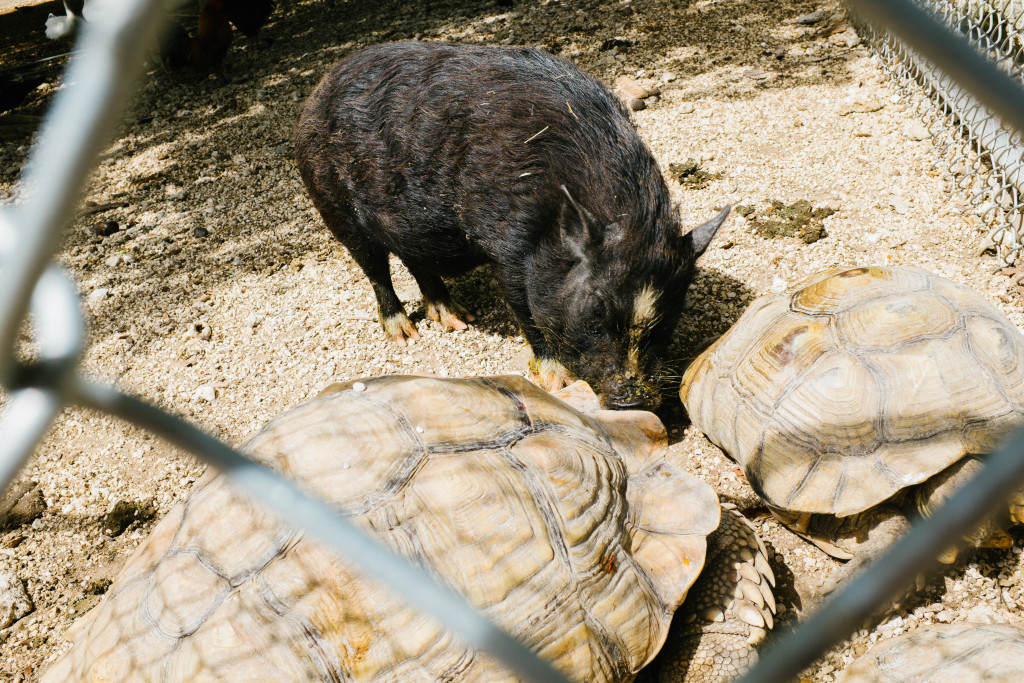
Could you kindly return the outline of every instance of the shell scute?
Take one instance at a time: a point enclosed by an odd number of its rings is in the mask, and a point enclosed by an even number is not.
[[[930,288],[931,275],[925,271],[913,268],[893,268],[869,266],[846,269],[833,269],[810,278],[807,284],[798,285],[797,290],[788,297],[793,311],[814,315],[832,316],[864,301],[869,301],[897,290],[910,294]]]
[[[179,639],[196,631],[207,617],[216,609],[231,588],[228,580],[197,560],[191,553],[167,555],[153,570],[152,584],[142,608],[160,632],[170,638]]]
[[[963,327],[961,312],[935,293],[923,290],[911,297],[901,293],[873,298],[861,304],[853,305],[835,316],[835,326],[839,343],[859,354],[874,351],[885,351],[889,353],[900,353],[904,348],[936,339],[948,338]]]

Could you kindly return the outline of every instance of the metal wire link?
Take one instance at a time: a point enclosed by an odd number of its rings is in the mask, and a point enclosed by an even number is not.
[[[195,427],[156,408],[113,389],[83,380],[76,372],[86,337],[77,295],[70,279],[50,263],[62,229],[72,214],[76,198],[143,63],[162,20],[167,0],[106,1],[103,22],[88,22],[65,78],[70,85],[56,97],[22,177],[30,197],[20,206],[0,208],[0,344],[0,381],[11,392],[0,422],[0,492],[8,487],[31,455],[51,422],[67,402],[103,410],[150,430],[210,464],[287,523],[303,529],[420,608],[429,613],[474,648],[489,653],[525,680],[558,682],[566,680],[548,664],[482,616],[467,601],[356,528],[337,509],[307,494],[263,465],[258,464]],[[18,333],[31,310],[39,353],[33,362],[22,362],[15,354]]]
[[[929,131],[939,146],[954,187],[966,193],[968,206],[990,228],[981,247],[994,249],[1004,268],[1014,265],[1024,247],[1024,146],[1020,133],[1004,123],[966,90],[923,58],[903,40],[889,30],[868,25],[863,32],[909,101],[928,125]],[[1024,83],[1024,0],[928,0],[921,5],[941,23],[964,37],[993,64],[1019,84]]]

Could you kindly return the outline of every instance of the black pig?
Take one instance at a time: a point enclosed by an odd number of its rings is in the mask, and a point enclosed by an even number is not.
[[[347,57],[324,77],[303,107],[297,126],[295,146],[299,170],[315,205],[331,232],[346,246],[372,283],[384,332],[400,346],[419,336],[393,289],[387,257],[393,252],[404,262],[420,287],[429,317],[452,329],[464,329],[473,316],[453,301],[441,277],[462,274],[484,262],[493,262],[509,303],[535,356],[530,365],[547,389],[557,388],[575,375],[591,383],[607,407],[654,407],[661,397],[660,360],[679,316],[695,264],[729,211],[684,235],[660,170],[618,100],[600,82],[567,62],[534,49],[403,42],[371,46]]]

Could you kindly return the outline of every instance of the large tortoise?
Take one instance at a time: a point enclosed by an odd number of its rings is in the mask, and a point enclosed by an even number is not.
[[[845,559],[857,556],[849,571],[886,545],[906,527],[907,504],[912,503],[925,515],[982,465],[981,459],[1011,427],[1024,421],[1024,337],[1006,317],[974,290],[913,267],[834,268],[811,276],[787,293],[757,298],[736,324],[690,365],[682,380],[681,397],[695,426],[741,465],[753,489],[787,522],[832,555]],[[968,539],[979,545],[1007,547],[1008,536],[991,522]],[[1019,495],[1009,503],[1013,522],[1024,520],[1024,506]],[[952,547],[942,559],[952,562],[956,552]]]
[[[347,512],[359,526],[465,595],[482,612],[571,677],[580,680],[629,680],[659,652],[673,615],[705,563],[707,536],[719,527],[720,507],[711,487],[667,462],[665,428],[653,414],[640,411],[583,413],[516,376],[462,380],[397,376],[345,383],[278,417],[248,443],[246,450]],[[509,674],[487,655],[474,651],[341,559],[251,502],[220,477],[207,476],[184,503],[173,509],[126,565],[99,606],[71,627],[72,649],[46,674],[49,681],[198,680],[509,680]],[[672,651],[705,660],[687,669],[701,680],[719,680],[745,665],[772,622],[771,573],[753,529],[732,511],[717,534],[727,547],[698,601],[701,610]],[[668,654],[662,668],[668,676],[683,669],[679,657]],[[578,403],[597,406],[596,395],[569,391]]]
[[[1007,624],[982,624],[961,623],[947,625],[937,624],[924,626],[889,640],[880,642],[842,671],[837,678],[837,683],[921,683],[953,681],[960,683],[1018,683],[1024,679],[1024,628]]]

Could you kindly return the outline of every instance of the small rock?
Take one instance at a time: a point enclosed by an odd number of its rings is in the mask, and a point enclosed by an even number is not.
[[[832,44],[844,46],[850,48],[856,47],[861,41],[860,37],[852,27],[849,27],[845,30],[830,36],[829,40]]]
[[[816,10],[810,13],[796,17],[794,22],[803,25],[811,25],[820,22],[826,17],[826,13],[822,10]]]
[[[988,624],[993,624],[1000,623],[1002,620],[998,613],[986,604],[979,604],[969,610],[967,614],[967,621],[975,623]]]
[[[774,293],[781,293],[785,291],[788,287],[787,281],[777,276],[776,275],[773,279],[771,286],[771,291]]]
[[[246,317],[245,321],[246,325],[252,328],[257,327],[264,317],[253,313]]]
[[[928,139],[931,137],[927,127],[922,123],[918,121],[911,121],[906,124],[903,129],[904,135],[908,138],[915,141],[920,141]]]
[[[187,194],[186,190],[170,184],[165,191],[167,198],[171,200],[178,201],[184,200],[186,198]]]
[[[6,628],[34,610],[34,606],[25,588],[23,581],[10,571],[0,571],[0,628]]]
[[[691,103],[687,102],[680,105],[676,111],[680,114],[690,114],[694,112],[696,107]]]
[[[643,99],[635,98],[629,98],[627,101],[628,108],[632,111],[641,111],[646,109],[646,105]]]
[[[215,209],[212,207],[208,207],[203,210],[204,215],[211,216],[215,213]]]
[[[118,266],[121,262],[122,258],[120,254],[116,254],[109,257],[105,260],[105,264],[109,267],[113,268]]]
[[[632,40],[616,37],[603,41],[600,47],[601,52],[614,49],[618,50],[627,49],[633,46]]]
[[[16,486],[9,488],[0,501],[0,528],[11,528],[30,523],[45,513],[46,505],[36,482],[28,481]]]
[[[88,295],[87,300],[91,303],[97,303],[103,300],[108,297],[109,293],[109,289],[105,288],[97,288]]]
[[[878,626],[878,630],[882,632],[891,632],[903,627],[904,623],[902,617],[896,616],[888,621]]]
[[[118,536],[122,534],[136,521],[144,522],[153,518],[156,514],[156,509],[151,501],[143,502],[128,500],[120,500],[115,502],[108,508],[108,512],[99,519],[102,532],[110,536]]]
[[[655,88],[648,88],[641,85],[628,76],[621,76],[615,79],[615,87],[628,97],[634,97],[638,99],[644,99],[653,95],[657,95],[662,94],[662,90]]]
[[[892,196],[890,199],[890,204],[897,214],[904,215],[909,211],[909,203],[905,198],[897,196]]]
[[[666,83],[670,83],[676,80],[676,75],[671,72],[664,72],[661,76],[662,82]]]
[[[881,109],[886,105],[883,101],[871,95],[864,93],[855,93],[841,100],[840,106],[839,115],[844,116],[855,113],[871,113]]]
[[[26,538],[25,534],[16,532],[5,535],[1,541],[0,539],[0,546],[7,548],[17,548]]]
[[[362,392],[366,390],[366,385],[361,382],[354,382],[351,388],[353,392]]]
[[[117,221],[110,220],[112,221],[104,221],[95,223],[92,228],[94,233],[100,236],[109,236],[119,231],[119,225]]]
[[[202,385],[197,388],[193,395],[193,400],[201,400],[210,403],[214,402],[216,398],[216,391],[212,385]]]
[[[206,228],[202,227],[196,227],[193,231],[194,237],[199,238],[204,238],[208,236],[210,232]]]

